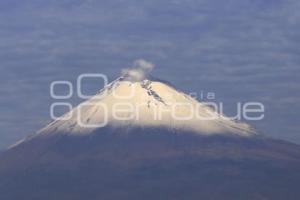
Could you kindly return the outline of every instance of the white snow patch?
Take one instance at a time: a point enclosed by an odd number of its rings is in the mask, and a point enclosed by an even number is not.
[[[65,118],[67,114],[71,118],[66,121],[57,119],[39,132],[45,134],[61,133],[61,132],[73,134],[88,134],[100,127],[96,125],[105,124],[115,126],[162,126],[176,129],[191,130],[201,134],[207,134],[230,133],[246,136],[252,135],[253,132],[250,126],[244,123],[236,122],[226,117],[215,112],[209,107],[179,91],[161,82],[146,80],[133,82],[125,80],[120,80],[113,83],[112,85],[90,99],[82,103],[70,112],[61,117]]]

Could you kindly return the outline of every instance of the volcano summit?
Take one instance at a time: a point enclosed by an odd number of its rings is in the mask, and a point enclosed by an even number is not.
[[[95,200],[148,200],[160,200],[239,199],[279,199],[292,200],[300,197],[300,149],[298,145],[266,137],[244,123],[238,122],[217,113],[207,105],[192,98],[164,81],[153,78],[149,74],[153,66],[143,61],[138,61],[133,68],[128,70],[120,77],[106,86],[94,96],[31,136],[19,142],[0,154],[0,200],[80,200],[84,199]]]

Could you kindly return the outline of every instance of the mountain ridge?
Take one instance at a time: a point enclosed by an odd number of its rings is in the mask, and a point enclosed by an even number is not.
[[[0,200],[80,200],[84,199],[95,200],[103,199],[108,200],[187,200],[197,200],[201,199],[214,200],[263,200],[267,199],[278,200],[296,200],[300,195],[298,187],[300,183],[300,146],[285,141],[273,139],[255,131],[247,124],[234,121],[227,117],[215,112],[209,107],[160,81],[152,81],[139,71],[130,71],[130,76],[124,75],[114,81],[91,98],[28,138],[20,141],[4,152],[0,153]],[[200,116],[205,117],[212,116],[217,118],[202,121],[197,118],[182,121],[173,119],[167,108],[178,103],[193,105],[199,109]],[[142,118],[135,119],[127,118],[131,114],[128,109],[120,115],[123,120],[118,121],[113,113],[115,104],[127,104],[141,108],[135,113]],[[185,117],[193,111],[181,107],[171,111],[178,112],[180,117]],[[152,120],[156,109],[164,109],[163,120]],[[98,127],[86,127],[94,123],[99,123],[108,116],[106,126]],[[129,94],[132,89],[136,93],[128,98],[121,98]],[[101,106],[106,107],[108,112],[101,110]],[[81,110],[82,106],[92,106]],[[112,95],[115,91],[119,95]],[[62,119],[69,115],[67,120]]]
[[[220,135],[203,135],[167,129],[163,127],[139,128],[130,128],[124,131],[124,128],[106,127],[84,136],[80,135],[59,134],[36,137],[27,142],[21,144],[0,155],[0,198],[4,200],[16,200],[21,197],[25,200],[45,199],[78,200],[85,197],[92,200],[103,199],[122,199],[126,200],[143,199],[197,199],[201,198],[210,199],[273,199],[271,200],[282,199],[294,200],[300,194],[297,186],[300,182],[300,176],[298,172],[300,168],[300,146],[291,143],[259,136],[251,137],[224,134]]]

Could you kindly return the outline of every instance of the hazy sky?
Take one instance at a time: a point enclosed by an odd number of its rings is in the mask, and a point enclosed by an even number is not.
[[[300,28],[300,1],[294,0],[173,0],[166,1],[160,0],[143,1],[139,0],[44,0],[0,0],[0,148],[4,148],[19,139],[38,130],[50,121],[49,108],[54,101],[50,98],[49,87],[52,80],[68,80],[75,83],[78,74],[95,72],[107,74],[111,80],[119,75],[122,68],[130,67],[133,61],[140,58],[148,60],[157,65],[152,74],[158,77],[169,81],[186,92],[216,92],[217,101],[223,101],[228,114],[234,113],[235,102],[260,101],[266,105],[265,120],[249,123],[268,135],[300,143]],[[89,86],[90,91],[98,90],[98,85],[92,82]],[[74,98],[72,102],[79,102]]]

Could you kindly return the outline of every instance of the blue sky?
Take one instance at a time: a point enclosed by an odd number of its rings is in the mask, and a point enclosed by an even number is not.
[[[106,73],[111,80],[120,74],[121,69],[130,66],[134,60],[141,58],[151,61],[157,66],[152,73],[156,76],[169,81],[186,92],[202,92],[211,91],[216,93],[217,101],[223,101],[227,114],[234,113],[234,106],[237,101],[260,101],[266,105],[265,120],[249,123],[268,135],[300,143],[300,56],[300,2],[296,0],[174,0],[167,1],[161,0],[142,1],[138,0],[99,1],[93,0],[23,0],[0,0],[0,149],[29,134],[33,133],[50,121],[49,108],[53,101],[50,97],[49,86],[52,80],[68,80],[75,83],[77,76],[82,73]],[[92,84],[91,91],[96,89],[98,85]],[[78,102],[75,98],[74,103]]]

